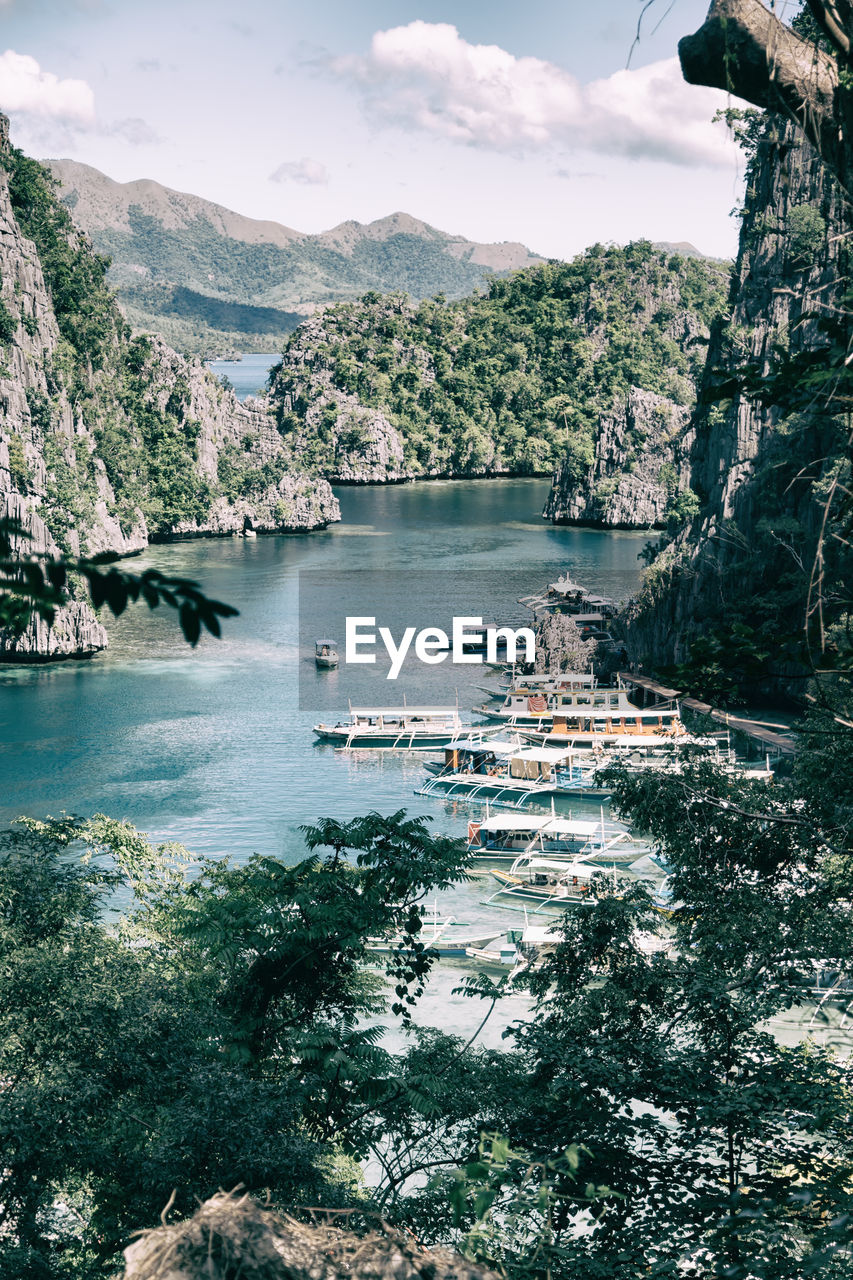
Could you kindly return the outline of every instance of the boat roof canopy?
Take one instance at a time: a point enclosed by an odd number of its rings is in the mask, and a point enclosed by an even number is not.
[[[446,744],[447,749],[463,750],[474,752],[491,752],[497,755],[507,755],[517,752],[519,748],[518,743],[498,739],[486,740],[473,738],[455,740]]]
[[[519,685],[529,685],[553,682],[556,684],[569,686],[574,685],[582,688],[595,687],[595,675],[591,673],[561,672],[563,673],[542,673],[519,677]]]
[[[547,944],[551,943],[555,944],[559,943],[562,939],[561,933],[547,926],[535,925],[527,925],[524,930],[522,936],[522,943],[534,945]]]
[[[532,869],[553,870],[567,876],[569,875],[588,878],[601,871],[601,868],[581,860],[577,860],[570,863],[562,862],[545,858],[535,857],[525,860],[524,865]]]
[[[550,823],[552,818],[546,817],[533,817],[514,814],[498,814],[486,818],[480,824],[480,831],[526,831],[537,832]]]
[[[556,818],[549,821],[542,834],[553,835],[570,834],[590,838],[598,832],[601,824],[589,821],[579,821],[568,819]]]
[[[315,647],[326,646],[337,647],[337,641],[329,638],[320,638],[315,641]]]
[[[526,747],[517,750],[517,758],[532,762],[557,763],[562,760],[571,758],[573,752],[565,748],[533,747]]]
[[[409,717],[457,718],[458,713],[457,706],[428,706],[404,705],[393,707],[350,707],[352,715],[360,717],[391,717],[396,718]]]
[[[599,829],[599,824],[592,822],[576,821],[562,818],[525,816],[513,814],[498,814],[485,819],[480,825],[480,831],[529,831],[536,834],[552,834],[556,835],[569,834],[587,838],[592,837]]]

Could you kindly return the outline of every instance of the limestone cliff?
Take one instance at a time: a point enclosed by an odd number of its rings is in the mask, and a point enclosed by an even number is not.
[[[490,282],[488,292],[450,303],[441,296],[416,305],[404,295],[365,294],[358,302],[337,305],[303,323],[285,344],[281,363],[273,374],[270,395],[280,429],[295,451],[332,480],[367,483],[416,477],[548,474],[562,455],[567,458],[565,475],[586,476],[595,462],[595,444],[602,418],[612,421],[633,385],[673,403],[675,422],[680,408],[693,402],[711,322],[723,305],[728,276],[724,264],[669,254],[642,240],[623,247],[596,245],[570,262],[550,262]],[[624,440],[626,470],[639,443]],[[635,413],[637,432],[643,429],[643,405]],[[622,508],[630,507],[628,482]],[[602,453],[597,470],[607,467]]]
[[[399,433],[382,410],[361,405],[358,396],[336,384],[326,342],[326,321],[320,316],[303,322],[289,343],[271,384],[270,399],[281,421],[299,413],[300,428],[291,441],[293,448],[302,454],[315,441],[323,441],[330,456],[326,472],[330,480],[348,483],[380,483],[413,478],[415,473],[404,461],[403,443]]]
[[[594,461],[586,476],[578,483],[573,466],[565,462],[557,469],[543,515],[552,522],[590,525],[613,528],[650,528],[664,525],[678,495],[688,491],[690,478],[688,461],[694,433],[688,429],[691,409],[657,394],[631,386],[617,412],[602,416],[596,438]]]
[[[833,397],[830,348],[834,342],[841,350],[850,334],[844,299],[849,217],[817,154],[793,127],[770,118],[764,127],[750,169],[738,258],[732,284],[728,319],[713,335],[698,408],[690,425],[694,439],[689,460],[689,485],[701,499],[696,516],[650,567],[642,594],[627,621],[636,652],[659,665],[684,660],[695,638],[746,624],[769,653],[768,679],[792,692],[805,673],[796,656],[826,496],[833,478],[844,481],[846,432],[843,401]]]
[[[104,281],[106,265],[74,228],[56,197],[47,171],[9,145],[6,119],[0,116],[0,518],[14,514],[32,534],[31,549],[53,554],[87,555],[135,552],[154,540],[243,530],[294,531],[322,527],[340,516],[328,483],[299,471],[270,414],[257,404],[240,405],[199,362],[185,360],[156,339],[132,338]],[[103,629],[81,599],[61,612],[49,634],[40,622],[22,636],[0,635],[0,657],[67,656],[104,647]]]
[[[15,662],[51,661],[68,658],[87,658],[107,647],[107,633],[86,601],[69,598],[67,605],[57,610],[51,625],[36,615],[24,630],[0,629],[0,661]],[[3,497],[2,514],[18,521],[26,531],[26,536],[11,539],[13,554],[23,557],[33,555],[55,557],[59,552],[43,521],[27,507],[25,500],[19,494],[7,493]]]

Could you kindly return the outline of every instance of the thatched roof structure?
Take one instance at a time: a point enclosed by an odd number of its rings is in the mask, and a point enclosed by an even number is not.
[[[495,1276],[446,1249],[424,1250],[410,1237],[385,1227],[364,1236],[332,1226],[309,1224],[281,1215],[246,1196],[219,1194],[205,1202],[191,1219],[146,1232],[125,1251],[126,1267],[125,1280],[498,1280]]]

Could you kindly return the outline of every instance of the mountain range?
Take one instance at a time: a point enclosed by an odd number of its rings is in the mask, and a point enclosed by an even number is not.
[[[366,225],[350,220],[320,234],[306,234],[276,222],[254,220],[191,194],[179,192],[146,179],[120,184],[89,165],[66,159],[46,161],[60,185],[60,196],[77,226],[89,235],[97,251],[111,257],[110,281],[132,326],[154,332],[184,351],[209,355],[227,350],[275,350],[302,319],[324,304],[362,296],[367,292],[406,292],[414,301],[441,293],[454,298],[473,292],[490,277],[543,261],[519,242],[483,244],[444,232],[400,211]]]

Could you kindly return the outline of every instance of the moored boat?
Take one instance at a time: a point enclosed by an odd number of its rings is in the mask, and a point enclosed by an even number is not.
[[[490,873],[499,884],[498,894],[560,906],[572,903],[585,904],[594,900],[600,887],[615,888],[615,877],[581,858],[567,864],[559,860],[536,857],[527,857],[517,861],[508,872],[495,869]]]
[[[344,748],[363,747],[393,750],[426,750],[444,747],[473,730],[476,726],[464,726],[459,718],[458,707],[424,706],[404,706],[394,707],[349,707],[349,720],[330,725],[321,723],[314,726],[313,732],[321,742],[330,742]]]
[[[498,708],[486,704],[474,708],[476,713],[514,729],[535,733],[539,740],[556,745],[571,741],[605,744],[612,741],[638,736],[647,741],[667,741],[686,733],[677,703],[660,703],[645,709],[632,703],[625,688],[608,689],[544,688],[527,682],[510,690]]]
[[[427,767],[432,776],[417,793],[429,795],[440,792],[448,797],[485,801],[524,803],[529,799],[562,795],[601,797],[609,795],[609,788],[598,783],[595,776],[601,762],[589,753],[579,753],[569,749],[526,745],[502,737],[490,739],[484,734],[472,739],[460,739],[446,747],[444,763],[430,763]]]
[[[487,814],[485,819],[468,821],[467,846],[472,859],[490,862],[507,861],[518,863],[531,856],[541,855],[555,861],[574,861],[580,858],[592,861],[634,863],[644,852],[627,829],[605,823],[603,812],[598,821],[582,820],[554,814],[541,816],[515,813]]]
[[[468,822],[467,839],[468,852],[474,857],[493,861],[500,860],[517,861],[520,855],[535,851],[556,858],[574,860],[578,854],[591,852],[602,844],[602,828],[599,823],[552,816],[541,816],[501,813],[489,816],[480,821],[474,820]]]

